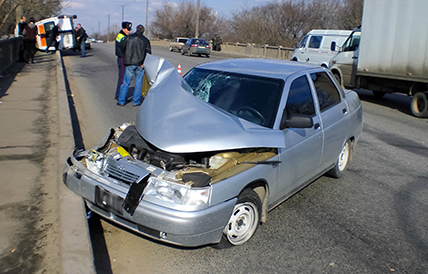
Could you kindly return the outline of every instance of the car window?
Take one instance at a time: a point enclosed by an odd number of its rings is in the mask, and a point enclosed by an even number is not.
[[[291,84],[285,109],[288,118],[293,114],[302,114],[312,116],[316,115],[315,114],[314,102],[308,80],[306,76],[302,76],[294,80]]]
[[[320,72],[318,73],[312,73],[311,78],[314,84],[316,91],[321,112],[340,102],[340,97],[339,92],[334,84],[326,72]]]
[[[361,35],[361,32],[354,32],[345,42],[343,46],[343,50],[341,51],[354,51],[357,49],[358,49],[359,44]]]
[[[321,43],[322,37],[323,36],[312,36],[310,39],[308,47],[311,48],[319,48]]]
[[[305,36],[298,45],[297,48],[305,48],[308,37],[309,36]]]
[[[262,77],[218,71],[200,69],[196,68],[186,74],[185,79],[193,90],[193,95],[234,115],[259,125],[272,128],[274,123],[284,84],[284,80]]]
[[[179,41],[177,42],[186,43],[187,41],[187,39],[179,39]]]

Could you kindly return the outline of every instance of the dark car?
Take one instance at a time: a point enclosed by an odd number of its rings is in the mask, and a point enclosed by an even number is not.
[[[191,38],[182,46],[181,50],[181,54],[184,55],[185,53],[189,56],[196,54],[200,57],[202,55],[207,55],[205,56],[209,58],[211,53],[211,48],[209,42],[203,39],[197,38]]]

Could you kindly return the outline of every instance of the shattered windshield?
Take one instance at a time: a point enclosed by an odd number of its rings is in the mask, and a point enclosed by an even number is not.
[[[259,125],[272,128],[274,123],[283,88],[284,81],[280,79],[269,78],[218,71],[195,68],[186,75],[185,79],[193,90],[193,95],[204,101],[216,106],[234,115]]]

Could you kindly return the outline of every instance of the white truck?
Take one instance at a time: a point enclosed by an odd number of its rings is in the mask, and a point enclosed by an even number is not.
[[[428,17],[426,13],[428,9],[428,0],[365,0],[363,9],[362,26],[354,30],[345,42],[338,53],[330,60],[329,68],[344,87],[351,88],[363,88],[373,91],[374,95],[381,98],[387,93],[398,92],[413,96],[411,103],[411,111],[417,117],[428,117]],[[331,49],[336,48],[336,44],[332,41]]]
[[[74,26],[73,19],[76,19],[78,17],[75,15],[62,15],[49,18],[36,22],[36,25],[38,29],[37,46],[39,50],[48,50],[48,38],[51,31],[55,25],[60,24],[59,31],[59,36],[60,36],[58,49],[70,49],[74,48]],[[50,49],[54,49],[51,46]]]
[[[336,49],[331,50],[330,47],[331,42],[335,42],[337,46],[341,46],[345,41],[352,31],[350,30],[330,30],[316,29],[310,31],[300,42],[296,47],[292,54],[291,59],[293,61],[310,63],[315,65],[322,66],[328,68],[329,62],[336,52]]]

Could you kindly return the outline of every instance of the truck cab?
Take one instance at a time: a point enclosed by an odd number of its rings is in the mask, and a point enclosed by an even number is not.
[[[361,27],[359,27],[354,29],[344,43],[343,46],[339,47],[338,53],[332,57],[329,63],[329,67],[335,76],[342,86],[347,87],[355,87],[356,85],[355,81],[356,77],[358,61],[359,51],[359,46],[361,35]],[[332,41],[330,46],[331,50],[335,50],[338,47],[335,41]]]

